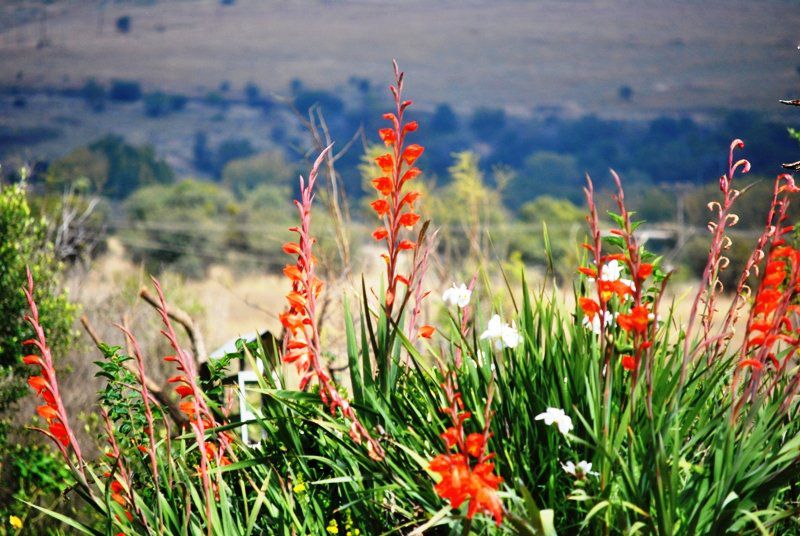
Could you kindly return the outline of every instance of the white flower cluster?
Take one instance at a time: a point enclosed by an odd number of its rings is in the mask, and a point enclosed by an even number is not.
[[[564,471],[580,480],[582,480],[590,475],[597,476],[599,473],[591,471],[592,467],[592,463],[585,461],[580,461],[576,464],[571,461],[567,461],[566,464],[561,464]]]
[[[545,412],[535,416],[535,420],[543,420],[545,425],[549,426],[554,424],[558,427],[560,434],[568,434],[574,427],[571,418],[567,416],[563,409],[558,408],[548,407]]]
[[[501,350],[504,348],[516,348],[522,340],[522,336],[516,328],[514,321],[510,325],[504,322],[499,315],[495,314],[490,319],[486,330],[481,334],[480,339],[483,340],[489,339],[493,342],[496,349]]]
[[[442,295],[442,299],[447,305],[456,306],[462,309],[468,305],[470,301],[472,293],[463,282],[459,287],[454,283],[451,288],[446,289]]]

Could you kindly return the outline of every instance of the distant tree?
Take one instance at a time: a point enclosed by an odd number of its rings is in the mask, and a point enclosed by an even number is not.
[[[631,101],[634,93],[633,89],[628,85],[622,85],[618,90],[618,96],[622,101],[629,102]]]
[[[86,82],[80,91],[82,97],[93,112],[102,112],[105,108],[107,95],[105,87],[92,78]]]
[[[105,155],[91,150],[87,147],[79,147],[62,157],[53,161],[50,165],[45,176],[48,190],[55,194],[59,194],[70,187],[89,192],[103,192],[108,181],[109,169],[108,159]]]
[[[239,197],[246,197],[249,192],[263,184],[285,187],[293,183],[295,172],[295,167],[287,163],[282,152],[274,151],[259,154],[245,158],[233,160],[226,164],[222,172],[222,183]]]
[[[242,138],[229,138],[221,142],[217,148],[215,159],[215,175],[221,179],[222,171],[227,164],[234,160],[248,157],[256,153],[255,149],[249,140]]]
[[[323,90],[302,90],[295,94],[294,104],[299,110],[304,111],[314,105],[319,105],[327,115],[335,115],[341,113],[344,109],[344,102],[334,93]]]
[[[453,132],[458,129],[458,118],[450,105],[446,103],[441,103],[437,105],[432,118],[430,126],[431,130],[440,133],[445,134]]]
[[[237,203],[228,191],[211,182],[189,179],[170,185],[156,185],[138,189],[124,204],[129,218],[134,224],[133,228],[122,233],[121,237],[137,261],[144,262],[150,270],[157,271],[169,267],[191,277],[198,277],[204,274],[206,266],[212,261],[222,259],[228,247],[231,217],[237,213]]]
[[[202,131],[197,131],[194,136],[193,151],[193,165],[199,170],[208,173],[213,173],[214,169],[214,156],[208,145],[207,134]]]
[[[542,151],[533,153],[525,160],[522,170],[510,183],[504,193],[506,201],[511,208],[517,209],[524,203],[540,195],[552,195],[558,197],[566,197],[573,201],[580,202],[582,194],[583,177],[574,156],[552,152]]]
[[[52,191],[60,193],[76,181],[85,180],[89,191],[99,193],[115,199],[122,199],[141,186],[154,184],[174,182],[174,172],[167,163],[156,156],[152,147],[148,146],[137,147],[126,143],[121,136],[109,135],[85,147],[79,148],[52,163],[46,177],[48,188]]]
[[[426,206],[431,218],[442,226],[441,236],[444,244],[446,256],[453,262],[459,263],[468,258],[476,258],[489,247],[486,229],[500,224],[508,219],[499,192],[488,184],[481,169],[478,155],[467,150],[454,155],[454,162],[448,170],[450,182],[426,198]],[[503,232],[491,235],[496,240],[502,240]],[[503,244],[496,242],[492,244],[499,249],[503,249]]]
[[[497,108],[479,107],[474,110],[470,122],[470,126],[477,136],[482,137],[491,137],[498,133],[505,127],[506,121],[506,112],[501,108]]]
[[[134,102],[139,100],[142,96],[141,85],[135,81],[118,79],[112,81],[111,88],[109,94],[110,98],[113,100],[125,102]]]
[[[260,88],[253,82],[248,82],[245,86],[244,91],[246,100],[249,106],[259,106],[262,102],[262,98]]]
[[[166,94],[161,91],[145,95],[144,100],[144,106],[145,114],[151,117],[162,117],[179,110],[183,109],[188,101],[187,96],[176,94]]]
[[[124,15],[126,16],[121,16],[116,19],[115,26],[118,32],[123,33],[129,33],[131,29],[131,24],[132,20],[130,15]]]
[[[519,210],[520,227],[512,231],[511,248],[521,253],[522,259],[528,263],[547,265],[552,264],[557,274],[568,280],[574,273],[575,268],[578,264],[578,239],[583,231],[585,212],[582,208],[566,199],[544,195],[526,203]],[[549,239],[549,252],[546,246],[544,238],[545,225]]]

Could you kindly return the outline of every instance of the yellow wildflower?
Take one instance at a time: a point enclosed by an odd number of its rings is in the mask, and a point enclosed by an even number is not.
[[[13,515],[12,514],[9,518],[9,522],[12,527],[18,530],[22,528],[23,524],[22,519],[17,516]]]

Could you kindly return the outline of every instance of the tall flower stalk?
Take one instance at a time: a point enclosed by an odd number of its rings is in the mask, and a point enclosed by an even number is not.
[[[418,244],[409,238],[404,238],[405,232],[413,229],[421,217],[414,210],[414,206],[420,197],[420,191],[405,190],[406,183],[419,176],[422,171],[414,165],[424,151],[423,147],[417,144],[406,145],[406,135],[417,130],[419,124],[415,121],[406,122],[404,116],[412,101],[403,99],[403,87],[404,75],[394,61],[395,84],[390,86],[396,110],[384,115],[384,119],[391,123],[390,127],[381,129],[378,134],[390,152],[375,158],[382,173],[381,177],[373,178],[372,183],[380,196],[370,205],[384,224],[373,232],[373,237],[377,240],[386,242],[387,252],[382,255],[387,267],[387,286],[384,305],[387,316],[391,317],[395,302],[398,297],[398,284],[410,285],[414,278],[413,274],[405,275],[400,273],[399,259],[402,252],[415,249]]]
[[[37,407],[37,413],[47,422],[47,429],[34,428],[38,431],[52,439],[64,458],[73,468],[85,484],[84,461],[82,453],[74,433],[69,424],[66,411],[60,393],[51,352],[46,340],[44,330],[40,322],[38,308],[34,299],[34,282],[30,269],[27,269],[27,285],[23,290],[29,306],[29,313],[24,317],[34,330],[35,337],[23,342],[24,347],[33,346],[38,350],[38,354],[34,353],[26,355],[23,359],[24,363],[39,367],[39,373],[28,378],[28,384],[43,400],[44,404]],[[75,455],[76,461],[74,465],[71,460],[70,452]]]
[[[351,405],[339,392],[334,382],[323,365],[317,314],[317,304],[324,285],[317,276],[315,269],[317,260],[313,253],[313,246],[316,241],[311,232],[312,208],[314,197],[314,188],[320,166],[331,147],[329,146],[316,159],[309,174],[307,183],[301,175],[300,180],[300,199],[294,201],[300,216],[300,226],[291,228],[299,236],[297,241],[284,244],[283,251],[295,258],[295,263],[287,265],[283,272],[291,282],[291,290],[287,295],[288,309],[279,316],[286,333],[282,361],[294,364],[301,376],[300,389],[306,389],[310,381],[315,378],[319,386],[321,399],[333,415],[339,410],[344,418],[350,421],[349,435],[358,445],[365,441],[370,458],[381,460],[384,456],[383,449],[360,421]]]

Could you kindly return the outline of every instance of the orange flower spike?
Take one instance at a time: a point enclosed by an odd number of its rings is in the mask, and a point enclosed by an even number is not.
[[[33,354],[31,355],[27,355],[23,357],[23,361],[25,364],[32,365],[41,365],[41,360],[38,355]]]
[[[599,314],[600,308],[599,304],[593,300],[582,296],[579,300],[579,304],[584,313],[585,316],[589,318],[590,321],[594,319],[595,315]]]
[[[284,275],[292,281],[294,282],[298,282],[302,280],[303,274],[301,270],[295,265],[286,265],[283,271]]]
[[[399,225],[409,228],[412,227],[419,221],[420,217],[418,214],[412,212],[408,212],[401,215],[398,221]]]
[[[637,276],[639,280],[644,280],[651,276],[653,272],[653,265],[649,263],[644,263],[640,265]]]
[[[381,227],[377,229],[372,233],[373,238],[378,241],[383,240],[387,238],[389,233],[387,229],[383,227]]]
[[[397,246],[399,250],[410,250],[415,249],[416,245],[413,241],[409,240],[402,240]]]
[[[416,160],[421,156],[424,151],[424,147],[417,144],[412,144],[407,147],[404,151],[402,155],[402,159],[409,165],[413,165]]]
[[[31,388],[38,392],[41,392],[48,389],[48,384],[46,380],[41,376],[30,376],[27,381]]]
[[[419,330],[419,336],[428,339],[432,338],[433,334],[435,333],[435,329],[433,326],[429,325],[423,325]]]
[[[636,360],[633,356],[629,355],[622,355],[621,360],[622,368],[628,371],[632,371],[636,369],[637,364]]]
[[[394,188],[393,182],[391,178],[386,176],[382,176],[374,179],[372,181],[373,186],[384,196],[389,196]]]
[[[408,181],[413,179],[420,175],[423,172],[418,168],[412,167],[406,171],[401,178],[401,185]]]
[[[386,215],[390,212],[391,208],[389,202],[384,199],[379,199],[372,202],[371,206],[378,216],[382,217]]]
[[[302,252],[298,243],[288,242],[283,245],[282,249],[286,254],[291,255],[298,255]]]
[[[632,308],[630,314],[620,314],[617,318],[619,326],[626,331],[642,334],[646,332],[649,322],[649,312],[645,306],[637,306]]]
[[[467,436],[466,441],[466,450],[468,454],[475,458],[479,458],[482,454],[484,449],[485,443],[485,439],[484,434],[480,433],[472,433]]]
[[[375,161],[384,173],[392,173],[394,169],[394,157],[390,154],[385,154],[376,158]]]
[[[48,422],[52,421],[58,418],[58,414],[56,410],[52,407],[48,405],[45,405],[37,407],[37,413]]]
[[[382,140],[385,144],[388,147],[394,144],[397,140],[397,138],[394,129],[390,128],[379,129],[379,135]]]

